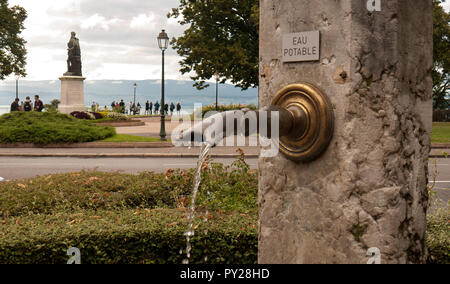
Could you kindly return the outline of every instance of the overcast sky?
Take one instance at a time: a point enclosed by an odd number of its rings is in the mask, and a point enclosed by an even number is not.
[[[52,80],[59,77],[66,71],[67,47],[71,31],[75,31],[80,41],[82,51],[83,73],[89,80],[112,79],[127,79],[132,80],[155,79],[161,78],[161,51],[158,47],[156,39],[161,29],[166,29],[170,37],[182,35],[183,27],[178,24],[176,20],[166,18],[167,13],[172,9],[178,6],[179,0],[30,0],[9,0],[11,6],[17,4],[24,7],[28,13],[28,17],[23,35],[27,42],[28,57],[27,64],[28,80]],[[166,55],[166,76],[170,79],[188,79],[188,76],[180,77],[178,63],[180,59],[173,50],[169,50]]]
[[[27,41],[28,57],[27,63],[28,80],[53,80],[61,76],[66,70],[67,49],[66,45],[69,40],[71,31],[75,31],[80,41],[82,50],[83,74],[90,80],[110,79],[115,80],[121,79],[130,80],[157,79],[161,78],[161,52],[158,48],[156,38],[162,28],[166,29],[170,37],[181,35],[184,28],[173,19],[167,19],[166,15],[171,9],[178,6],[179,0],[10,0],[10,5],[20,4],[28,11],[28,17],[23,35]],[[168,79],[189,79],[189,76],[180,76],[178,63],[180,59],[173,50],[169,50],[166,57],[166,75]],[[450,10],[450,1],[446,1],[446,9]]]

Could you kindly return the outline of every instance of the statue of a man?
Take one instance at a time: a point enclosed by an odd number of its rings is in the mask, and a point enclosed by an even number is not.
[[[68,72],[63,75],[72,76],[82,76],[81,50],[79,40],[76,36],[76,32],[72,32],[71,34],[71,38],[68,44],[68,58],[67,62],[68,66]]]

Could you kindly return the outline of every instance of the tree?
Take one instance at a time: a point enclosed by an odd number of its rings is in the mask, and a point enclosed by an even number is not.
[[[433,88],[434,96],[434,109],[446,109],[450,107],[450,85],[449,81],[450,61],[450,25],[449,27],[450,13],[446,12],[442,6],[442,3],[445,3],[445,0],[433,0],[434,10],[434,30],[433,34],[434,48],[434,57],[433,80],[434,84]]]
[[[181,0],[179,7],[172,10],[168,17],[177,18],[182,15],[181,25],[190,25],[181,37],[172,40],[172,45],[183,59],[180,63],[182,67],[181,72],[184,74],[192,72],[197,74],[191,78],[196,81],[195,86],[201,89],[209,86],[204,81],[212,78],[216,70],[223,78],[222,83],[229,79],[240,88],[245,89],[258,86],[259,19],[259,0]],[[434,109],[445,109],[450,107],[449,82],[450,58],[450,28],[449,24],[450,14],[446,12],[442,6],[445,0],[433,0],[434,8],[434,31],[433,35],[434,47],[433,89],[434,95]]]
[[[258,74],[259,54],[259,0],[180,0],[179,8],[174,8],[168,17],[178,18],[182,16],[179,24],[189,26],[181,37],[172,39],[171,44],[179,55],[183,57],[181,64],[181,74],[195,73],[192,79],[197,82],[193,85],[200,89],[210,86],[204,81],[212,78],[216,72],[220,75],[223,84],[227,79],[244,90],[258,86],[259,78]]]
[[[26,64],[26,56],[27,52],[25,46],[26,42],[20,35],[24,29],[24,22],[27,17],[27,13],[25,9],[19,6],[8,7],[8,0],[0,0],[0,76],[0,80],[4,80],[8,76],[14,73],[17,73],[22,76],[26,76],[25,66]]]

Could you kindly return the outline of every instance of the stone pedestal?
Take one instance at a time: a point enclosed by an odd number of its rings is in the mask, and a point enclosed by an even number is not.
[[[68,114],[75,111],[86,111],[87,109],[84,100],[84,83],[85,77],[75,76],[64,76],[60,78],[61,82],[61,103],[59,107],[59,110],[61,113]]]
[[[333,141],[325,154],[313,163],[301,164],[290,161],[283,156],[260,159],[260,226],[259,263],[367,263],[369,259],[366,255],[368,249],[374,247],[380,249],[382,263],[423,263],[427,257],[424,239],[426,229],[428,157],[430,150],[430,136],[432,125],[432,86],[431,71],[433,64],[433,30],[432,1],[381,0],[381,11],[369,12],[366,0],[329,1],[293,0],[289,1],[261,0],[260,49],[260,107],[269,106],[277,92],[287,85],[302,82],[313,84],[330,98],[335,111],[335,131]],[[282,63],[282,50],[283,34],[320,30],[320,61]]]

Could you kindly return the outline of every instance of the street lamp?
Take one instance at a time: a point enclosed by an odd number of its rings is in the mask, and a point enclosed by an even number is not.
[[[159,47],[162,51],[162,80],[161,84],[162,86],[161,90],[162,94],[161,105],[162,112],[161,113],[161,129],[160,133],[161,141],[166,141],[165,119],[165,81],[164,77],[165,65],[164,59],[165,51],[167,50],[169,42],[169,38],[165,30],[162,30],[162,31],[157,38]]]
[[[218,88],[220,77],[220,75],[217,71],[214,75],[216,82],[216,111],[218,111],[218,92],[219,88]]]
[[[138,84],[134,83],[134,94],[133,109],[134,115],[136,115],[136,93],[137,85]]]
[[[15,73],[16,87],[16,99],[18,99],[18,82],[20,78],[20,74],[19,73]]]

